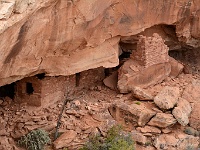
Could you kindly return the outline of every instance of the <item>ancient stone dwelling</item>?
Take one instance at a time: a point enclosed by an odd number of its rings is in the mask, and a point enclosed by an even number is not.
[[[154,33],[152,37],[146,37],[141,35],[137,44],[137,50],[133,53],[132,57],[140,63],[140,65],[144,66],[146,68],[155,64],[164,63],[169,61],[168,52],[169,49],[167,45],[164,44],[164,40],[156,33]]]
[[[37,76],[33,76],[33,77],[24,78],[16,83],[16,90],[15,101],[19,102],[20,103],[27,103],[28,105],[37,106],[41,106],[48,105],[59,100],[64,99],[68,89],[71,88],[75,88],[72,86],[75,86],[75,76],[65,77],[66,76],[54,77],[47,77],[41,78]]]
[[[96,82],[101,81],[104,77],[104,69],[102,68],[98,68],[96,69],[90,70],[79,73],[75,75],[69,76],[50,77],[46,77],[42,74],[37,75],[32,77],[28,77],[16,82],[15,95],[15,101],[21,103],[27,103],[28,105],[35,106],[42,106],[44,107],[49,105],[57,101],[65,99],[67,92],[73,91],[76,87],[80,87],[81,88],[91,86]]]

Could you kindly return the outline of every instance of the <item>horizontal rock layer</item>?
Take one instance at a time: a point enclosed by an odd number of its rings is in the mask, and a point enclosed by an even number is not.
[[[113,67],[118,65],[118,44],[121,36],[128,36],[135,35],[155,25],[163,24],[170,25],[175,25],[177,36],[182,42],[195,47],[199,47],[200,29],[200,0],[189,1],[187,0],[169,0],[165,1],[151,0],[138,0],[134,1],[130,0],[95,0],[91,1],[77,0],[73,1],[59,0],[52,0],[44,1],[40,0],[32,7],[22,8],[28,10],[18,11],[22,14],[12,13],[0,21],[0,78],[0,86],[19,80],[25,77],[34,75],[38,73],[45,72],[48,76],[69,75],[89,69],[96,68],[101,66],[106,67]]]

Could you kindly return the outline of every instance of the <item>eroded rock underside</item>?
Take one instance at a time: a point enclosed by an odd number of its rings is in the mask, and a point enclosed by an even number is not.
[[[73,150],[77,149],[83,145],[91,134],[98,134],[105,136],[108,129],[115,124],[122,124],[125,130],[130,133],[136,143],[136,150],[166,149],[170,150],[197,149],[199,145],[200,117],[200,78],[199,74],[200,66],[200,0],[168,0],[164,1],[158,0],[76,0],[0,0],[0,124],[0,150],[19,150],[16,142],[20,137],[37,128],[45,129],[52,136],[55,132],[58,117],[65,98],[69,99],[63,114],[59,131],[62,135],[45,149],[66,147]]]
[[[117,66],[119,62],[118,61],[119,50],[118,45],[119,41],[127,41],[126,37],[138,34],[155,25],[174,25],[176,36],[175,38],[170,31],[164,30],[166,41],[172,40],[174,48],[183,44],[194,47],[199,47],[200,29],[200,21],[199,0],[192,1],[184,0],[153,1],[139,0],[135,1],[127,0],[95,0],[91,1],[75,0],[61,0],[35,1],[24,0],[27,2],[18,2],[18,7],[23,7],[24,11],[16,11],[14,0],[1,0],[0,14],[3,16],[0,21],[0,47],[1,51],[0,60],[0,84],[1,86],[38,73],[45,72],[50,76],[63,75],[69,75],[86,70],[103,66],[107,68]],[[14,4],[7,8],[4,4]]]

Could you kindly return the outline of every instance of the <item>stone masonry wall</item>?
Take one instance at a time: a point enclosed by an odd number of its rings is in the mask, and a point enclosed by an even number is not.
[[[68,76],[50,77],[46,77],[42,82],[42,87],[41,98],[42,104],[45,108],[45,105],[49,105],[55,102],[60,100],[64,100],[66,98],[67,94],[67,92],[73,91],[76,85],[76,80],[75,75],[71,75],[73,76]]]
[[[60,100],[64,99],[67,92],[67,91],[71,91],[74,90],[76,84],[75,75],[74,76],[70,76],[64,77],[66,76],[52,77],[46,77],[43,79],[39,79],[35,76],[33,77],[29,77],[21,80],[17,82],[16,86],[16,90],[15,101],[21,103],[27,103],[28,105],[37,106],[42,106],[44,107],[49,105],[59,100]]]
[[[29,105],[37,106],[41,106],[41,97],[42,85],[42,81],[40,80],[36,77],[31,77],[27,78],[24,78],[24,79],[17,82],[16,85],[15,101],[18,103],[27,103]],[[28,88],[32,88],[33,90],[32,92],[28,93],[27,89],[28,87],[26,86],[31,86]]]
[[[140,38],[137,46],[137,50],[133,53],[131,57],[136,60],[139,61],[140,64],[146,68],[147,68],[155,64],[159,64],[164,63],[169,61],[168,50],[170,49],[164,43],[164,39],[163,41],[162,37],[155,33],[152,37],[150,37],[140,36]]]
[[[41,79],[40,79],[36,76],[25,78],[21,80],[16,83],[16,90],[15,101],[19,103],[26,103],[29,105],[46,107],[58,101],[63,100],[66,98],[68,92],[72,92],[76,90],[74,89],[81,88],[88,88],[92,87],[96,83],[103,80],[105,76],[104,72],[104,68],[103,67],[101,68],[93,69],[82,72],[74,75],[68,76],[49,77],[45,77]]]

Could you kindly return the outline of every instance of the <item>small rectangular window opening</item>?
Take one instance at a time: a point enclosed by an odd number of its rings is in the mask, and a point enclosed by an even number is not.
[[[32,85],[32,83],[28,82],[26,84],[26,93],[30,95],[31,94],[33,94],[34,90],[34,89]]]
[[[78,87],[80,82],[80,73],[76,73],[76,87]]]

